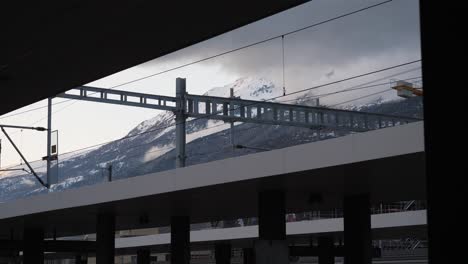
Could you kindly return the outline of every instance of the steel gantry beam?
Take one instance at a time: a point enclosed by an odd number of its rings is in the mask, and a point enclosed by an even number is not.
[[[229,98],[200,95],[194,95],[186,93],[177,97],[164,96],[83,86],[57,96],[57,97],[87,101],[148,108],[152,109],[172,111],[176,113],[183,111],[186,117],[214,119],[229,122],[239,122],[302,127],[318,129],[328,128],[333,129],[341,129],[358,132],[409,123],[422,120],[417,118],[405,117],[336,109],[321,107],[287,104],[272,102],[248,100],[234,97]]]
[[[286,104],[274,102],[247,100],[232,96],[228,98],[202,95],[194,95],[186,93],[186,80],[182,78],[176,78],[176,97],[148,94],[101,88],[82,86],[58,95],[57,97],[71,99],[95,102],[163,110],[174,112],[176,131],[176,168],[185,167],[185,139],[186,129],[185,125],[187,118],[197,118],[221,120],[232,124],[236,122],[291,126],[315,129],[328,129],[360,132],[415,122],[421,119],[413,118],[335,109],[323,107]]]
[[[140,107],[161,110],[174,111],[177,109],[176,104],[177,101],[175,97],[164,96],[140,93],[107,89],[86,86],[82,86],[70,90],[64,93],[58,95],[55,97],[95,102]]]
[[[280,125],[320,129],[329,128],[337,130],[347,130],[359,132],[418,121],[420,119],[395,116],[334,109],[319,107],[298,105],[259,101],[247,100],[236,98],[228,98],[207,96],[193,95],[188,94],[184,97],[187,99],[187,113],[188,117],[204,118],[222,120],[228,122],[237,122],[254,123],[274,125]]]

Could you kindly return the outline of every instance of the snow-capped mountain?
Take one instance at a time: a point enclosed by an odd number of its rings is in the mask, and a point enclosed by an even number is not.
[[[56,191],[74,186],[91,184],[105,180],[108,173],[108,166],[112,163],[113,178],[122,178],[132,174],[133,169],[150,162],[163,155],[174,147],[175,134],[174,127],[174,116],[172,112],[164,112],[152,118],[142,122],[128,133],[123,139],[105,145],[93,150],[60,157],[59,172],[60,183],[51,188]],[[238,79],[233,83],[220,87],[216,87],[207,91],[204,95],[223,97],[230,97],[230,88],[234,88],[234,95],[244,99],[257,100],[266,100],[278,95],[281,91],[275,88],[274,84],[264,78],[255,78],[250,77]],[[33,176],[22,172],[3,172],[0,181],[0,201],[33,194],[45,191]],[[187,142],[227,129],[229,125],[220,121],[208,120],[198,120],[187,123]],[[32,164],[41,178],[45,179],[45,168],[43,162],[37,162]],[[214,126],[213,129],[205,130],[205,128]]]
[[[230,97],[230,89],[233,88],[234,90],[234,96],[244,99],[261,101],[262,100],[266,100],[282,95],[282,90],[278,88],[270,81],[264,78],[257,78],[250,77],[246,78],[242,78],[237,80],[233,83],[220,87],[214,88],[205,93],[204,95],[214,96],[221,97]]]
[[[51,191],[58,191],[107,181],[110,164],[112,168],[112,179],[114,180],[146,174],[174,168],[175,160],[174,145],[175,141],[174,116],[172,112],[164,112],[152,118],[142,122],[132,130],[122,139],[85,152],[68,154],[60,157],[59,170],[59,183],[52,186]],[[251,124],[244,124],[236,125],[234,138],[235,144],[240,144],[248,148],[234,149],[230,143],[230,135],[229,124],[214,120],[199,119],[187,121],[187,165],[201,163],[265,150],[285,147],[318,140],[316,131],[304,128]],[[262,78],[249,78],[238,79],[233,83],[207,91],[205,95],[224,97],[230,97],[230,88],[234,88],[234,95],[244,99],[262,101],[282,95],[282,88],[275,86],[272,82]],[[6,177],[4,173],[0,179],[0,201],[4,201],[46,192],[32,175],[21,173],[11,174]],[[378,112],[414,116],[422,112],[422,103],[419,97],[406,100],[373,104],[366,106],[360,106],[360,110],[370,112]],[[321,134],[321,138],[329,138],[341,135],[345,132],[325,131]],[[313,104],[312,100],[302,96],[288,103]],[[38,172],[42,178],[46,178],[43,166]],[[33,167],[40,167],[41,164],[32,164]]]

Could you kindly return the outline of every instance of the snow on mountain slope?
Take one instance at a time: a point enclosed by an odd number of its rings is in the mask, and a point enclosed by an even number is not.
[[[128,133],[124,139],[115,141],[94,149],[79,153],[72,153],[60,156],[59,171],[59,183],[53,186],[52,191],[60,190],[105,182],[107,177],[108,166],[112,165],[113,179],[125,178],[174,168],[175,154],[173,150],[175,141],[174,116],[172,112],[163,112],[152,118],[142,122]],[[195,164],[233,156],[237,156],[258,151],[250,149],[234,150],[230,144],[229,124],[221,121],[204,119],[196,120],[187,121],[187,148],[188,164]],[[249,124],[241,124],[236,126],[235,140],[239,144],[270,149],[300,144],[316,140],[317,135],[309,129],[303,128]],[[261,101],[266,100],[282,95],[282,89],[265,78],[240,78],[233,83],[223,86],[210,89],[205,95],[224,97],[230,97],[230,88],[234,88],[234,95],[244,99]],[[16,173],[3,178],[4,173],[0,174],[0,201],[4,201],[41,193],[46,191],[32,175]],[[422,111],[422,103],[416,99],[393,102],[378,102],[354,109],[364,111],[408,115],[413,115]],[[313,105],[313,99],[308,98],[314,94],[307,93],[287,102],[291,103],[299,103],[307,105]],[[337,136],[334,131],[324,131],[322,135],[326,138]],[[44,167],[38,169],[40,177],[45,178],[45,171]]]
[[[272,82],[264,78],[258,78],[248,77],[246,78],[241,78],[230,84],[220,87],[213,88],[207,91],[204,95],[220,97],[230,97],[230,88],[234,88],[234,95],[243,99],[254,100],[266,100],[281,95],[281,90],[276,88]],[[155,129],[173,125],[174,123],[174,116],[172,112],[164,112],[152,118],[144,121],[128,133],[128,136],[132,136]],[[167,130],[156,131],[153,135],[154,137],[166,133],[172,129],[170,126]]]
[[[82,153],[74,153],[60,156],[59,171],[59,180],[61,181],[52,191],[59,190],[76,186],[81,186],[86,180],[94,183],[102,181],[103,172],[111,163],[116,178],[129,177],[134,168],[156,159],[170,151],[174,146],[175,134],[173,113],[165,111],[150,119],[142,122],[128,133],[125,138]],[[224,97],[230,97],[230,88],[234,88],[234,94],[244,99],[255,100],[266,100],[279,95],[281,91],[275,88],[274,84],[264,78],[249,78],[241,78],[230,84],[208,90],[205,95]],[[26,189],[19,195],[38,193],[35,189],[40,188],[33,177],[22,172],[12,172],[0,174],[0,188],[7,191],[0,199],[4,200],[3,196],[8,197],[7,192],[17,192],[21,189]],[[229,128],[229,124],[225,124],[221,121],[201,119],[187,123],[187,143],[197,139]],[[42,167],[38,172],[42,178],[46,174]],[[11,180],[4,180],[7,175]]]
[[[203,95],[215,96],[220,97],[230,97],[230,89],[234,87],[234,96],[239,97],[242,99],[255,100],[267,100],[274,97],[282,95],[282,90],[277,88],[272,82],[264,78],[258,78],[249,77],[245,78],[241,78],[237,80],[233,83],[220,87],[212,88]]]

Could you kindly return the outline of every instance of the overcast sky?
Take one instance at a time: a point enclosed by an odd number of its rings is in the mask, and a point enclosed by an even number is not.
[[[285,73],[283,77],[282,42],[280,38],[207,61],[120,87],[118,89],[166,95],[175,95],[175,77],[186,77],[188,93],[201,94],[214,87],[223,86],[243,77],[263,77],[272,81],[281,88],[284,77],[287,93],[410,61],[420,59],[420,44],[418,0],[395,0],[387,4],[325,24],[285,36],[284,40],[285,62]],[[134,67],[88,84],[94,86],[106,88],[138,78],[282,34],[352,11],[381,2],[374,0],[314,0],[305,4],[179,51]],[[60,138],[59,151],[65,152],[119,138],[123,136],[140,122],[153,117],[160,112],[154,110],[81,102],[67,102],[54,107],[53,127],[59,130]],[[28,159],[34,160],[46,155],[46,138],[45,133],[30,131],[17,132],[12,130],[14,140],[20,145]],[[406,78],[420,76],[419,63],[357,80],[315,90],[315,94],[330,92],[381,79],[388,82],[392,74],[413,70],[395,77]],[[0,123],[9,124],[46,126],[46,109],[8,118],[3,117],[19,112],[47,104],[42,101],[0,117]],[[329,105],[378,91],[383,91],[391,86],[350,93],[345,93],[323,99],[321,103]],[[19,163],[20,159],[2,135],[3,146],[2,166]],[[395,92],[391,91],[352,103],[366,103],[382,96],[387,99],[396,98]],[[62,98],[53,100],[60,103]]]

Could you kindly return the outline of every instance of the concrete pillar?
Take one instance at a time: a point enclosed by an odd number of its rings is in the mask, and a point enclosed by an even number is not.
[[[215,254],[216,264],[230,264],[231,262],[231,245],[229,244],[216,244],[215,247]]]
[[[253,248],[243,248],[243,264],[255,264],[255,257]]]
[[[275,190],[271,190],[269,191],[264,191],[259,193],[258,210],[259,238],[262,240],[285,240],[286,238],[285,201],[284,192]]]
[[[115,228],[115,216],[110,213],[101,213],[97,216],[96,239],[96,264],[114,264]]]
[[[43,249],[44,233],[42,229],[36,228],[32,228],[30,229],[25,229],[24,234],[24,243],[23,260],[23,264],[40,264],[44,263],[44,253]]]
[[[189,264],[190,258],[190,221],[188,216],[173,216],[171,219],[171,264]]]
[[[462,113],[463,105],[452,100],[441,100],[439,87],[462,87],[464,83],[464,78],[451,78],[447,76],[461,76],[465,73],[462,67],[447,67],[447,65],[453,65],[460,60],[457,54],[462,54],[465,49],[464,41],[447,41],[448,29],[452,32],[463,32],[464,26],[455,19],[462,19],[462,2],[451,2],[451,5],[442,5],[437,1],[430,1],[420,0],[420,27],[421,37],[422,71],[424,86],[423,104],[424,112],[424,135],[421,135],[425,142],[424,146],[426,183],[428,251],[429,263],[434,264],[457,263],[466,250],[466,238],[468,234],[466,216],[467,200],[467,190],[466,177],[461,173],[456,172],[465,170],[465,155],[451,155],[447,157],[449,153],[457,153],[457,149],[462,151],[466,142],[466,136],[447,136],[447,130],[439,124],[442,116],[445,122],[453,124],[461,120],[461,115],[452,113]],[[454,95],[453,99],[463,99]],[[456,10],[460,12],[452,12]]]
[[[318,242],[319,255],[318,256],[318,263],[321,264],[334,264],[334,254],[333,250],[334,246],[333,238],[329,237],[319,237]]]
[[[182,78],[176,78],[176,94],[178,111],[175,112],[176,132],[176,168],[185,167],[186,155],[185,157],[186,141],[186,121],[187,117],[186,112],[186,104],[185,100],[186,90],[186,80]]]
[[[289,263],[289,248],[286,239],[286,225],[285,216],[286,212],[285,207],[285,196],[283,191],[277,190],[268,190],[259,193],[258,202],[258,213],[259,235],[259,240],[254,243],[256,264],[284,264]]]
[[[11,264],[19,263],[18,257],[19,253],[18,255],[19,252],[15,250],[1,250],[0,248],[0,263]]]
[[[368,194],[363,195],[347,196],[344,200],[344,237],[345,259],[346,264],[372,264],[372,248],[371,225],[370,202]]]
[[[150,250],[146,249],[141,249],[137,251],[137,264],[150,264],[151,253]]]
[[[78,254],[76,255],[75,256],[75,263],[78,264],[87,264],[87,256],[85,255]]]

